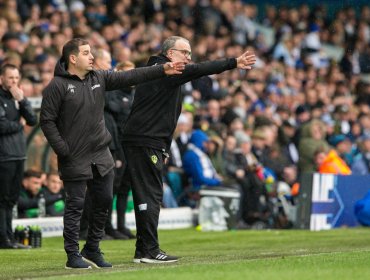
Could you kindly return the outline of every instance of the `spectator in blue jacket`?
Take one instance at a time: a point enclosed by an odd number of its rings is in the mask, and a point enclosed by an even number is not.
[[[218,186],[222,185],[222,179],[220,175],[218,175],[207,153],[207,147],[209,139],[207,135],[203,131],[199,130],[195,130],[192,134],[188,146],[188,148],[184,155],[183,162],[183,166],[185,171],[191,179],[193,189],[198,190],[202,186]]]

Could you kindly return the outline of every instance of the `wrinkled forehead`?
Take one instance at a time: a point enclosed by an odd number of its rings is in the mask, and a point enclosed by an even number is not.
[[[80,53],[87,53],[85,52],[89,53],[91,50],[90,45],[88,44],[84,45],[79,46],[79,49]]]
[[[19,70],[18,69],[14,69],[8,68],[8,70],[7,68],[3,74],[3,76],[9,77],[10,76],[20,76]]]
[[[191,47],[188,41],[180,39],[176,41],[174,47],[178,49],[186,50],[191,51]]]

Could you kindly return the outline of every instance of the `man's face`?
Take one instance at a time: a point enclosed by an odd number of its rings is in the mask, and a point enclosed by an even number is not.
[[[179,39],[180,40],[177,40],[172,48],[168,50],[167,55],[169,59],[173,62],[183,62],[187,65],[191,60],[191,49],[190,45],[187,41]]]
[[[92,70],[93,70],[93,66],[94,58],[91,52],[91,50],[90,45],[82,45],[80,46],[79,47],[79,52],[77,56],[73,55],[71,55],[75,57],[71,59],[74,59],[76,69],[81,72],[88,72]]]
[[[59,193],[62,187],[62,181],[60,179],[58,175],[49,175],[48,179],[47,180],[47,187],[51,193]]]
[[[110,70],[111,68],[112,60],[111,56],[109,52],[102,52],[102,56],[100,57],[95,58],[95,68],[101,70]]]
[[[24,188],[30,192],[31,194],[35,196],[38,193],[42,186],[42,180],[41,178],[33,177],[28,177],[23,180],[23,184]]]
[[[4,74],[0,76],[1,80],[1,84],[4,90],[8,91],[11,87],[16,86],[19,84],[20,78],[20,74],[18,70],[19,69],[7,69]]]
[[[323,163],[326,157],[326,153],[322,152],[321,152],[317,154],[316,155],[314,159],[316,166],[317,167],[319,168]]]

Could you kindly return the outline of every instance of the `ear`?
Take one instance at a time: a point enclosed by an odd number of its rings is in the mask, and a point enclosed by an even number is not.
[[[71,65],[72,64],[75,65],[77,60],[77,56],[73,54],[72,53],[69,57],[69,61]]]

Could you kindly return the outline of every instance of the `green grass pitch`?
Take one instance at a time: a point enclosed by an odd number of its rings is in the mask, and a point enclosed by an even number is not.
[[[23,250],[0,250],[0,279],[84,279],[88,280],[99,279],[181,280],[236,279],[269,279],[293,279],[297,280],[308,279],[370,279],[370,229],[364,228],[357,228],[314,232],[299,230],[234,231],[222,232],[199,232],[192,229],[164,231],[159,232],[161,248],[171,254],[181,256],[180,262],[173,264],[136,264],[132,263],[135,241],[106,240],[100,244],[107,260],[113,263],[114,268],[109,270],[95,269],[81,271],[64,269],[66,258],[63,248],[63,241],[61,237],[43,239],[43,247],[39,249]]]

